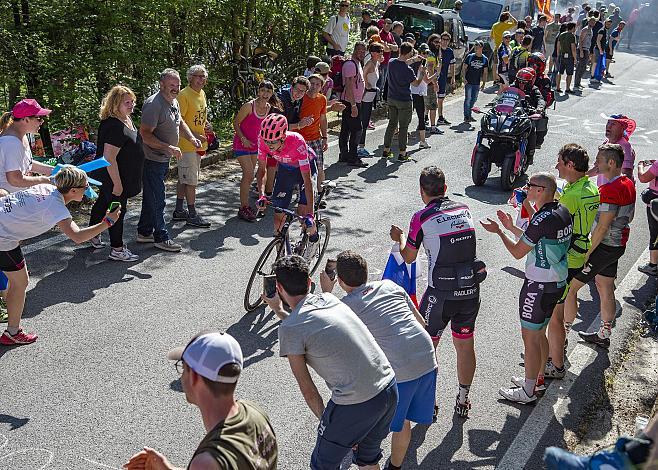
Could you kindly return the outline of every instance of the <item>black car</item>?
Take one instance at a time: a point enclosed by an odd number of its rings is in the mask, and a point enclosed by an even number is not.
[[[403,2],[390,5],[384,14],[384,18],[389,18],[394,21],[399,21],[403,23],[405,33],[412,32],[416,35],[417,43],[427,42],[428,37],[434,33],[440,34],[444,32],[450,33],[452,40],[450,46],[455,53],[457,75],[459,75],[464,58],[468,50],[468,39],[464,31],[464,25],[458,14],[452,10],[441,10],[424,4]]]

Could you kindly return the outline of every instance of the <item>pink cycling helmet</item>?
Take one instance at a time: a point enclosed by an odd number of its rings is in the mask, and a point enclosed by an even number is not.
[[[260,136],[263,140],[272,141],[280,140],[285,138],[288,127],[287,118],[281,114],[271,114],[266,116],[262,122],[260,132]]]

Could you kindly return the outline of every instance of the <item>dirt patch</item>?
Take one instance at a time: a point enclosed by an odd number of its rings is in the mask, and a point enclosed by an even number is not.
[[[570,451],[583,455],[589,454],[606,447],[613,445],[619,436],[633,436],[635,432],[635,420],[638,415],[651,416],[658,410],[658,340],[655,336],[643,337],[639,323],[633,331],[617,363],[605,372],[605,390],[590,406],[584,413],[585,418],[576,432],[566,431],[564,436]],[[611,429],[604,437],[600,435],[600,429]]]

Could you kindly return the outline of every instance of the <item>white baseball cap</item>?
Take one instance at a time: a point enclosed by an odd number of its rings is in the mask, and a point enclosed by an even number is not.
[[[243,356],[239,343],[230,334],[221,332],[203,332],[198,334],[185,346],[178,347],[168,352],[167,359],[176,361],[181,359],[198,374],[214,382],[227,383],[236,383],[239,376],[228,377],[219,375],[220,368],[228,364],[237,364],[242,371],[243,363]]]

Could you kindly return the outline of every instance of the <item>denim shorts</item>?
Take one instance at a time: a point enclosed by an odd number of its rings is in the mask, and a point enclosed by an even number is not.
[[[403,382],[398,382],[398,390],[399,396],[397,408],[390,429],[393,432],[401,432],[405,419],[420,424],[431,424],[433,419],[436,391],[437,369],[435,369],[416,379]]]
[[[338,470],[345,456],[356,446],[352,459],[354,464],[361,466],[376,465],[382,457],[381,443],[388,436],[391,422],[395,413],[398,397],[397,385],[394,378],[387,387],[374,397],[362,403],[351,405],[336,405],[331,399],[327,404],[318,427],[318,434],[315,447],[311,457],[311,470]]]

